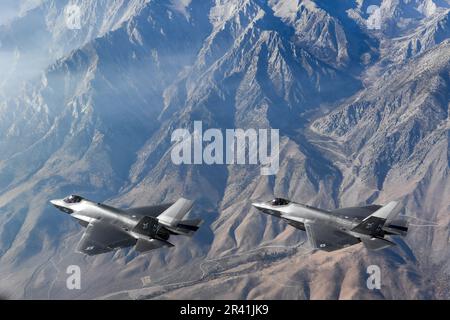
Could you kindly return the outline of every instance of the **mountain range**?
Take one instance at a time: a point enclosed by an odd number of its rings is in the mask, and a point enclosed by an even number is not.
[[[128,0],[50,0],[32,1],[23,0],[1,3],[0,34],[0,290],[6,297],[24,299],[345,299],[450,299],[449,283],[450,169],[450,0]],[[194,238],[174,240],[175,247],[140,255],[130,249],[88,258],[74,251],[83,230],[77,223],[49,206],[49,200],[74,193],[122,208],[172,201],[181,196],[196,200],[193,215],[206,221]],[[314,252],[307,246],[305,234],[250,207],[253,200],[269,200],[276,196],[327,209],[400,201],[412,222],[405,241],[396,238],[397,247],[371,253],[360,244],[334,253]],[[276,175],[262,176],[258,165],[175,165],[171,160],[171,133],[178,128],[193,128],[194,121],[202,121],[204,128],[272,128],[280,130],[280,168]],[[82,290],[66,289],[66,268],[71,265],[81,266]],[[378,265],[382,273],[381,290],[369,290],[366,285],[369,265]],[[65,18],[66,5],[77,5],[81,14],[81,29],[68,28]]]

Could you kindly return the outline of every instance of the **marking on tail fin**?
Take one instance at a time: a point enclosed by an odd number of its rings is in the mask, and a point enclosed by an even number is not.
[[[369,216],[369,217],[364,220],[358,225],[354,228],[351,230],[353,231],[364,234],[376,236],[381,236],[384,234],[383,227],[386,221],[386,220],[381,218]]]
[[[393,201],[382,207],[366,218],[359,224],[351,230],[359,233],[373,236],[378,237],[384,237],[384,232],[383,227],[388,219],[392,217],[396,212],[394,210],[397,206],[398,202]]]

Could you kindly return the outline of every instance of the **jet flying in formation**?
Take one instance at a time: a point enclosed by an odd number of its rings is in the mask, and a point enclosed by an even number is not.
[[[194,202],[181,198],[174,203],[128,209],[126,210],[115,208],[101,203],[97,203],[76,195],[72,195],[63,199],[50,201],[56,208],[70,215],[78,221],[86,230],[79,243],[77,251],[89,255],[95,255],[108,252],[118,248],[134,246],[137,252],[144,252],[162,247],[170,247],[174,246],[168,241],[171,235],[183,235],[190,236],[197,231],[203,220],[198,219],[190,220],[182,220],[191,210]]]
[[[168,241],[171,235],[182,235],[191,236],[196,232],[203,221],[199,219],[183,219],[193,208],[193,201],[181,198],[174,203],[127,209],[119,209],[100,203],[96,203],[76,195],[72,195],[63,199],[50,201],[55,207],[76,219],[86,230],[79,243],[77,251],[89,255],[94,255],[109,252],[115,249],[134,246],[137,252],[144,252],[163,247],[170,247],[174,246]],[[309,242],[313,248],[328,251],[335,251],[362,242],[368,249],[379,250],[396,244],[385,237],[393,235],[405,236],[409,228],[406,220],[397,218],[400,211],[397,202],[390,202],[384,206],[376,205],[335,209],[329,211],[279,198],[272,201],[253,203],[254,207],[267,214],[283,219],[289,224],[306,232]]]
[[[390,202],[384,206],[374,205],[359,207],[342,208],[330,211],[316,208],[306,205],[297,203],[281,198],[277,198],[269,202],[253,203],[252,205],[259,210],[267,214],[283,219],[289,224],[301,230],[306,231],[308,240],[313,248],[328,251],[333,251],[362,242],[369,250],[379,250],[396,244],[385,237],[393,235],[405,236],[408,230],[407,221],[396,218],[400,212],[397,202]]]

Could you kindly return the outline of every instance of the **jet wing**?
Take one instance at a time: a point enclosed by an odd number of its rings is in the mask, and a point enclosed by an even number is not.
[[[156,217],[162,213],[174,204],[175,203],[167,203],[169,204],[164,204],[151,206],[137,207],[123,210],[131,215],[145,216]]]
[[[308,239],[314,249],[315,248],[330,252],[337,250],[356,244],[360,242],[360,240],[337,229],[333,227],[326,225],[315,223],[309,223],[305,223],[305,228],[307,233]]]
[[[361,220],[369,216],[382,207],[383,206],[377,205],[368,205],[370,206],[356,207],[338,208],[330,211],[335,214],[357,218],[361,219]]]
[[[97,220],[96,221],[89,223],[77,247],[77,251],[89,255],[95,255],[105,253],[111,251],[116,248],[127,247],[135,244],[136,240],[128,234],[117,227],[111,224]]]

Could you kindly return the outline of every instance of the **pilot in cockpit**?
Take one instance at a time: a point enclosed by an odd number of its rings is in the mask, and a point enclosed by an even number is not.
[[[70,196],[64,199],[64,202],[71,204],[74,203],[78,203],[82,201],[83,199],[82,197],[75,195],[70,195]]]
[[[280,198],[276,198],[274,199],[269,203],[274,206],[288,205],[290,202],[291,201],[284,199]]]

